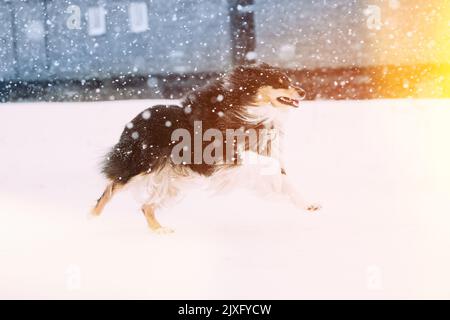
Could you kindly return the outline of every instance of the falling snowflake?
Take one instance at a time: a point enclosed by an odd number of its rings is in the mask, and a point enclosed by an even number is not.
[[[144,120],[148,120],[151,116],[151,114],[149,110],[147,110],[142,113],[142,117]]]
[[[186,106],[184,109],[184,111],[187,115],[188,114],[192,112],[192,108],[190,106]]]

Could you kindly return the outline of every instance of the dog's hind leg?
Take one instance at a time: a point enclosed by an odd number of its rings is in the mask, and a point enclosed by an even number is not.
[[[142,207],[142,211],[147,221],[147,223],[150,229],[156,233],[161,234],[173,233],[173,230],[169,228],[163,227],[161,225],[158,221],[155,216],[155,206],[151,204],[144,204]]]
[[[119,184],[114,182],[110,182],[112,183],[109,183],[101,196],[97,201],[96,205],[94,207],[91,211],[91,215],[95,216],[99,216],[103,210],[105,206],[116,192],[123,186]]]

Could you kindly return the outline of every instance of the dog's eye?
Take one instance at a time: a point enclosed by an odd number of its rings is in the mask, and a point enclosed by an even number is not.
[[[279,83],[284,87],[286,87],[290,85],[290,82],[288,78],[286,77],[282,77],[280,78],[279,79]]]

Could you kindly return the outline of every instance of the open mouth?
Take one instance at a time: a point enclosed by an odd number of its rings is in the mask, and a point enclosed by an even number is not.
[[[293,106],[293,107],[298,108],[300,105],[300,101],[296,99],[292,99],[287,97],[281,96],[282,97],[277,97],[277,100],[282,103],[286,105]]]

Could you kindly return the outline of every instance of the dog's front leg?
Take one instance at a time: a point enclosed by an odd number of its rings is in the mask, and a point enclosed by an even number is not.
[[[313,204],[306,202],[293,185],[287,175],[285,168],[281,167],[282,182],[281,191],[284,195],[287,195],[294,205],[302,209],[309,211],[315,211],[320,210],[321,206],[317,204]]]
[[[158,234],[164,234],[171,233],[174,231],[171,229],[166,227],[162,227],[158,221],[155,216],[155,208],[153,205],[149,204],[144,204],[142,207],[142,211],[147,221],[147,223],[150,229],[154,232]]]

